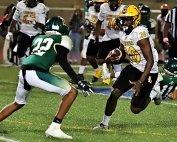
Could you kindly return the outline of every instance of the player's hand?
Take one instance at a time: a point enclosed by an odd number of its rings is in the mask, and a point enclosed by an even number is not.
[[[13,42],[13,34],[10,32],[8,32],[6,36],[6,40],[11,40],[9,41]]]
[[[130,81],[129,79],[130,84],[134,84],[134,86],[132,88],[134,91],[135,96],[138,96],[141,89],[143,85],[140,80],[136,81]]]
[[[90,93],[94,93],[94,91],[89,82],[82,80],[81,79],[78,83],[78,87],[82,92],[84,96],[84,97],[89,96],[90,96]]]
[[[171,46],[169,42],[169,40],[166,36],[164,39],[163,37],[163,41],[168,47],[172,47]]]

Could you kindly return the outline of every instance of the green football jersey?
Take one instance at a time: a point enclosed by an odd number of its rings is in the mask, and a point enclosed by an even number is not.
[[[150,18],[149,20],[142,20],[140,21],[140,25],[142,25],[149,29],[150,28],[155,28],[156,26],[156,21],[155,20]]]
[[[58,55],[56,49],[56,45],[60,45],[68,49],[69,50],[71,50],[73,46],[73,44],[71,40],[68,36],[64,35],[39,35],[33,40],[32,45],[33,50],[32,51],[31,55],[24,60],[23,65],[27,65],[40,68],[44,70],[49,71],[50,67],[54,64]]]
[[[167,97],[167,95],[174,91],[175,87],[176,89],[177,83],[177,77],[173,76],[167,76],[164,74],[162,74],[162,76],[163,80],[159,82],[160,84],[160,88],[163,98],[163,99]]]

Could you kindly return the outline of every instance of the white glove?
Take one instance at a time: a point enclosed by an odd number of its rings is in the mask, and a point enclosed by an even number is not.
[[[12,41],[13,43],[13,34],[10,32],[8,32],[6,36],[6,40]]]

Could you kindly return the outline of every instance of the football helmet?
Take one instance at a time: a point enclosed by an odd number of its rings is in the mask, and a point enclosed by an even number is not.
[[[162,17],[166,16],[167,12],[168,14],[169,6],[166,4],[162,4],[160,7]]]
[[[147,6],[149,5],[142,5],[144,6],[140,7],[141,17],[142,20],[149,20],[150,18],[150,12],[151,12],[149,7]]]
[[[138,8],[139,7],[137,7],[134,5],[126,5],[122,10],[119,15],[120,24],[120,28],[128,34],[136,27],[140,24],[141,16],[141,14]]]
[[[116,11],[121,4],[122,4],[122,0],[108,0],[108,2],[109,6],[112,11]]]
[[[90,8],[88,7],[93,6],[94,2],[93,4],[93,0],[85,0],[86,6],[86,7]]]
[[[93,0],[94,4],[94,8],[97,13],[100,12],[100,8],[101,4],[105,3],[106,2],[108,1],[106,0]]]
[[[142,3],[139,3],[138,6],[139,10],[143,5]]]
[[[60,16],[57,16],[53,17],[47,20],[45,27],[45,29],[46,33],[50,33],[51,32],[52,34],[52,31],[56,31],[56,34],[68,35],[69,32],[68,27],[65,20],[61,17]]]
[[[164,71],[168,74],[173,76],[176,75],[177,75],[177,58],[169,58],[167,63],[163,66]]]

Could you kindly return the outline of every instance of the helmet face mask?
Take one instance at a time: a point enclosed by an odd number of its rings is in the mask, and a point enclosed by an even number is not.
[[[65,20],[61,17],[60,16],[56,16],[54,17],[53,17],[48,20],[47,21],[45,27],[46,34],[47,33],[55,34],[68,35],[69,32],[68,27]],[[54,31],[56,32],[51,32]]]
[[[108,2],[109,6],[112,11],[116,11],[121,4],[122,4],[122,0],[108,0]]]
[[[127,7],[126,5],[120,13],[119,15],[120,23],[120,27],[123,28],[121,29],[127,33],[125,34],[128,34],[136,27],[140,24],[141,16],[139,9],[136,6],[132,5],[127,5]]]

